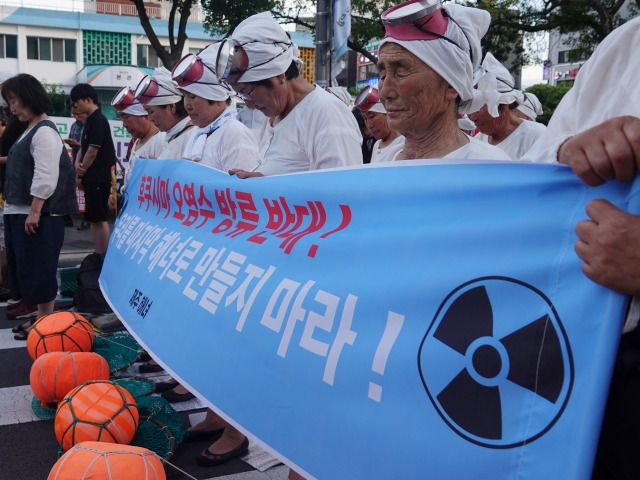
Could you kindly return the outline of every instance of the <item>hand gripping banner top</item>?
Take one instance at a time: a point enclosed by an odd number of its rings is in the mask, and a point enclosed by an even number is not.
[[[124,205],[114,228],[100,281],[105,296],[131,333],[172,375],[254,440],[309,478],[332,479],[589,479],[627,299],[585,278],[574,250],[576,222],[586,217],[584,205],[594,198],[606,198],[624,210],[638,213],[637,185],[612,182],[597,188],[587,187],[564,166],[508,163],[426,165],[418,162],[242,180],[184,160],[139,160],[130,176]]]

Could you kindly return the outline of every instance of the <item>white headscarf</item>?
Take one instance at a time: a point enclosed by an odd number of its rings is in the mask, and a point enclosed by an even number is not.
[[[217,56],[221,43],[217,42],[206,47],[197,55],[201,60],[204,65],[201,81],[207,83],[193,83],[187,86],[179,87],[182,90],[212,101],[225,101],[232,96],[231,90],[221,83],[215,73]]]
[[[498,105],[503,104],[510,104],[516,102],[520,103],[525,100],[523,92],[514,88],[515,82],[511,74],[491,53],[487,53],[482,64],[485,73],[478,83],[477,89],[482,93],[490,115],[494,117],[499,117]]]
[[[134,103],[123,110],[119,113],[124,113],[129,115],[138,116],[147,116],[148,114],[141,104],[138,100],[135,100]]]
[[[237,40],[243,47],[249,59],[248,69],[237,81],[247,83],[267,79],[284,73],[295,59],[294,45],[284,30],[273,17],[270,12],[262,12],[249,17],[240,23],[232,35],[232,39]]]
[[[477,128],[476,127],[475,123],[465,114],[465,115],[457,120],[459,129],[466,131],[473,131]]]
[[[479,67],[482,56],[480,41],[487,31],[491,20],[489,12],[481,9],[473,8],[451,3],[442,8],[449,14],[449,22],[444,36],[457,44],[457,46],[443,39],[423,40],[398,40],[391,37],[385,37],[381,43],[380,48],[386,43],[396,43],[412,53],[435,71],[460,95],[461,101],[459,113],[471,113],[480,109],[483,104],[482,96],[473,88],[473,72]]]
[[[370,112],[381,113],[386,115],[387,113],[385,108],[381,102],[376,102],[368,111]]]
[[[543,113],[543,109],[541,103],[537,97],[534,93],[523,92],[524,96],[524,101],[516,108],[522,112],[528,117],[532,120],[536,120],[537,116]]]
[[[348,88],[337,86],[331,86],[327,87],[327,91],[335,96],[343,102],[347,107],[351,107],[352,98],[350,94],[347,89]]]
[[[164,67],[160,67],[155,70],[152,77],[157,83],[159,87],[158,95],[152,98],[145,104],[150,106],[165,105],[173,104],[179,102],[183,97],[182,93],[178,90],[178,86],[172,79],[170,71]]]

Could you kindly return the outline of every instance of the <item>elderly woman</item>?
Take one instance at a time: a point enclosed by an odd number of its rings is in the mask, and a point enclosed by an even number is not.
[[[208,46],[196,55],[188,54],[173,68],[172,77],[184,95],[184,104],[187,112],[195,126],[183,153],[182,157],[225,172],[235,168],[249,168],[254,165],[257,152],[256,136],[236,118],[236,109],[231,106],[232,89],[218,80],[214,67],[221,43],[216,43]]]
[[[488,28],[490,20],[490,14],[483,10],[451,4],[441,8],[439,0],[421,1],[412,0],[386,11],[382,16],[386,31],[385,37],[381,43],[378,67],[380,74],[379,92],[381,101],[387,112],[389,127],[405,136],[404,148],[396,155],[396,160],[434,158],[463,159],[467,158],[501,160],[509,159],[501,150],[466,135],[457,126],[458,113],[468,113],[479,109],[482,103],[481,93],[473,89],[473,72],[479,67],[481,56],[480,40]]]
[[[149,119],[160,131],[165,132],[164,140],[161,152],[156,158],[160,159],[178,159],[183,158],[183,153],[186,147],[193,125],[184,106],[183,95],[171,77],[171,73],[163,66],[155,70],[154,74],[143,78],[136,88],[135,97],[144,107]]]
[[[486,104],[478,111],[470,114],[469,118],[475,123],[480,132],[475,138],[487,142],[500,148],[513,160],[520,160],[544,132],[546,128],[543,124],[523,120],[516,112],[517,107],[525,101],[524,93],[514,88],[514,79],[508,71],[491,53],[487,53],[482,65],[484,75],[479,81],[479,87],[485,92]]]
[[[360,109],[366,126],[372,135],[375,137],[376,141],[373,147],[370,163],[393,161],[398,153],[402,149],[404,142],[404,137],[397,132],[389,128],[386,111],[383,105],[379,101],[379,94],[376,88],[369,87],[365,87],[359,94],[355,101],[355,106]]]
[[[536,121],[537,116],[543,114],[543,109],[542,105],[540,101],[536,95],[532,93],[521,91],[524,97],[524,101],[518,105],[514,113],[522,118],[526,120],[532,121]]]
[[[53,312],[58,286],[56,276],[59,256],[64,240],[64,215],[73,214],[78,210],[75,192],[75,175],[72,163],[55,125],[45,113],[50,107],[48,95],[38,80],[27,74],[19,74],[3,82],[1,93],[19,122],[27,122],[27,128],[8,152],[4,190],[5,205],[4,210],[5,238],[10,283],[17,285],[25,305],[32,306],[37,305],[38,318]],[[15,339],[26,340],[30,324],[17,326]]]
[[[131,141],[132,145],[128,153],[129,168],[125,172],[124,184],[128,183],[128,178],[137,158],[156,158],[162,151],[164,144],[164,133],[159,132],[159,129],[150,121],[147,113],[140,102],[135,100],[133,90],[129,87],[123,87],[114,97],[111,103],[117,110],[124,127],[129,133],[133,137]]]
[[[299,63],[295,53],[297,49],[283,29],[268,12],[262,12],[241,22],[221,50],[218,73],[246,100],[251,101],[255,108],[264,113],[270,120],[262,134],[257,164],[252,167],[251,172],[246,169],[233,171],[240,177],[280,174],[362,164],[361,139],[357,123],[348,109],[336,96],[319,87],[308,82],[300,76]]]

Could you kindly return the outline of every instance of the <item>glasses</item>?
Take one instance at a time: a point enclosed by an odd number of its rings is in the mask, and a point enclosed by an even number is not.
[[[170,94],[159,94],[159,89],[162,88],[169,92],[167,88],[159,84],[156,79],[149,75],[147,75],[139,82],[134,91],[134,98],[144,105],[156,97],[170,97],[175,95],[170,92]]]
[[[216,60],[216,73],[219,78],[232,85],[236,84],[245,72],[249,70],[266,64],[274,60],[284,54],[292,46],[292,42],[273,42],[272,45],[285,45],[282,51],[270,59],[258,64],[249,67],[249,58],[243,46],[253,43],[263,43],[256,41],[247,42],[241,45],[236,39],[226,39],[221,43]]]
[[[252,93],[254,90],[258,85],[257,83],[251,83],[251,89],[246,93],[237,91],[238,95],[245,101],[253,101]]]
[[[363,112],[369,111],[375,104],[379,102],[379,93],[377,89],[369,85],[367,85],[359,92],[354,101],[354,105],[358,108]]]
[[[213,82],[206,82],[201,80],[205,72],[205,68],[215,75],[216,71],[203,62],[201,58],[195,54],[189,53],[183,57],[174,67],[172,71],[172,78],[181,88],[195,83],[207,85],[221,85],[219,81]],[[205,49],[210,47],[211,45],[205,48]]]
[[[135,100],[134,95],[134,91],[129,87],[127,86],[120,89],[116,94],[112,100],[111,104],[116,110],[120,112],[124,110],[133,104]]]

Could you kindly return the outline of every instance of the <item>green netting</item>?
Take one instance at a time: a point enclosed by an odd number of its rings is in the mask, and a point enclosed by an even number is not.
[[[37,417],[41,420],[50,421],[54,420],[57,408],[57,404],[53,407],[50,406],[51,404],[42,405],[41,401],[36,397],[34,396],[31,404],[32,410]]]
[[[93,352],[97,353],[104,357],[107,361],[111,372],[115,372],[123,369],[132,364],[138,357],[142,348],[132,336],[128,334],[112,334],[108,335],[96,336],[93,349]]]
[[[146,397],[136,398],[140,415],[150,417],[158,421],[169,429],[175,439],[175,447],[177,448],[184,440],[187,434],[179,415],[167,400],[160,396],[144,396]],[[151,446],[141,445],[154,451]]]
[[[111,378],[112,382],[125,388],[136,400],[138,403],[139,398],[151,394],[154,388],[154,382],[148,379],[141,377],[132,377],[128,378]]]

